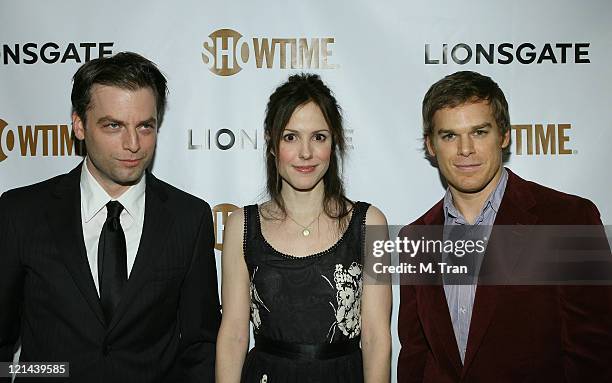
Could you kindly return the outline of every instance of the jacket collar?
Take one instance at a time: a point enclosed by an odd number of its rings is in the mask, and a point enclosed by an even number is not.
[[[59,252],[72,278],[101,324],[107,331],[111,331],[128,309],[146,282],[150,264],[157,256],[161,256],[161,248],[167,237],[168,229],[173,224],[174,216],[165,205],[168,197],[163,183],[153,176],[150,172],[146,171],[145,215],[142,235],[133,268],[115,314],[110,322],[106,324],[88,262],[83,236],[81,216],[80,176],[82,167],[82,163],[63,177],[60,177],[52,192],[57,202],[50,205],[46,215],[52,232],[57,242]]]

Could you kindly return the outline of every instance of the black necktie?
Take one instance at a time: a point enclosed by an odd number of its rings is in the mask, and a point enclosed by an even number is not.
[[[99,241],[98,250],[98,268],[100,299],[101,304],[107,323],[110,323],[115,309],[120,300],[122,291],[127,279],[127,254],[125,236],[120,221],[119,217],[123,207],[118,201],[111,201],[106,204],[107,212],[107,217],[102,229]]]

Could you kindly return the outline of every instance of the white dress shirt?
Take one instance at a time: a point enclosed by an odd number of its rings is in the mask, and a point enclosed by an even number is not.
[[[98,244],[102,228],[106,220],[107,214],[106,204],[113,200],[88,170],[87,159],[83,163],[80,181],[81,209],[82,227],[87,256],[91,272],[96,289],[99,296],[98,265]],[[143,228],[145,207],[145,176],[143,176],[138,183],[132,186],[116,199],[124,208],[120,215],[120,222],[125,235],[127,255],[127,274],[129,278],[137,253]]]

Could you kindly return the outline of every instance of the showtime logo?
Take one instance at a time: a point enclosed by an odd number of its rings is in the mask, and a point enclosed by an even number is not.
[[[11,155],[15,155],[23,157],[51,156],[56,157],[60,156],[83,155],[84,150],[71,134],[71,130],[68,125],[62,124],[17,125],[16,129],[9,127],[6,121],[0,119],[0,162],[4,161]]]
[[[224,227],[226,223],[227,219],[232,212],[239,209],[239,207],[235,205],[228,203],[224,203],[216,205],[212,208],[213,222],[215,241],[215,249],[222,251],[223,249],[223,237]]]
[[[245,38],[240,32],[230,29],[220,29],[211,33],[203,44],[202,61],[208,65],[211,72],[220,76],[231,76],[237,74],[248,64],[254,65],[256,69],[334,69],[338,66],[329,62],[332,52],[332,45],[336,42],[333,37],[322,38],[292,37],[287,38],[267,37],[259,37]]]
[[[512,125],[514,149],[514,155],[526,155],[530,156],[537,155],[566,155],[577,154],[577,151],[567,147],[570,140],[569,131],[572,127],[571,124],[519,124]]]

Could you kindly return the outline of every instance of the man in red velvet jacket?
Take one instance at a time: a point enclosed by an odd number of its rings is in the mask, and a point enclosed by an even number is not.
[[[398,363],[398,382],[612,382],[612,286],[599,286],[449,285],[431,285],[403,284],[401,290],[398,329],[401,347]],[[551,189],[523,179],[502,166],[502,159],[510,143],[510,125],[507,102],[499,86],[488,77],[472,72],[458,72],[441,79],[428,90],[423,102],[424,135],[426,151],[448,184],[446,196],[410,226],[403,229],[399,236],[407,236],[413,225],[497,225],[586,225],[602,225],[597,207],[588,200]]]

